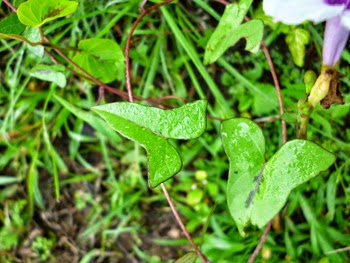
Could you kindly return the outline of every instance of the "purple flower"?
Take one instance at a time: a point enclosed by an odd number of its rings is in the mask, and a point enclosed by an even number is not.
[[[299,24],[306,20],[312,20],[315,24],[326,20],[326,27],[324,35],[324,42],[322,54],[323,56],[323,63],[328,66],[332,67],[339,61],[341,54],[345,47],[350,31],[350,0],[263,0],[263,7],[266,14],[272,16],[276,22],[282,22],[286,24]]]

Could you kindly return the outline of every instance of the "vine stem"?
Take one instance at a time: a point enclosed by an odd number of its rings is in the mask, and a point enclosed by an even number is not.
[[[280,110],[280,114],[283,115],[284,113],[284,106],[282,97],[281,92],[281,90],[276,72],[271,58],[270,54],[266,45],[264,41],[262,41],[261,45],[264,53],[269,65],[271,74],[273,79],[278,98]],[[287,126],[285,121],[283,120],[281,120],[282,126],[282,131],[283,143],[286,143],[287,141]]]
[[[227,5],[232,4],[230,2],[223,0],[216,0],[214,1],[222,4]]]
[[[126,83],[128,94],[128,98],[130,102],[134,102],[134,98],[133,94],[131,81],[130,66],[130,48],[132,36],[138,24],[139,24],[143,17],[144,17],[149,13],[154,10],[175,0],[166,0],[158,4],[156,4],[147,9],[144,9],[144,4],[148,1],[143,1],[141,8],[143,11],[140,16],[136,19],[132,26],[128,35],[125,50],[126,70]]]
[[[121,91],[103,83],[97,79],[69,58],[57,47],[52,45],[51,42],[47,42],[51,48],[67,62],[76,68],[84,74],[84,76],[73,69],[67,67],[67,69],[75,75],[89,80],[93,82],[97,85],[100,87],[99,96],[98,102],[101,98],[104,92],[104,90],[106,90],[119,96],[126,99],[128,96],[125,92]],[[137,96],[133,96],[134,99],[140,100],[144,100],[151,104],[152,105],[157,106],[161,106],[156,102],[158,101],[170,99],[174,99],[182,101],[186,100],[182,98],[181,97],[169,95],[170,96],[165,96],[158,98],[144,98]],[[54,57],[46,48],[45,51],[47,54],[55,64],[60,64]],[[45,37],[45,40],[48,41],[47,37]]]
[[[268,49],[264,41],[261,42],[261,47],[265,55],[267,61],[269,65],[271,75],[272,75],[273,80],[277,95],[279,104],[280,112],[281,117],[284,113],[284,106],[282,97],[281,90],[279,82],[273,62]],[[287,129],[286,122],[282,119],[281,118],[282,129],[282,133],[283,143],[287,143]],[[250,18],[246,17],[245,18],[246,21],[250,21]]]
[[[100,101],[102,96],[103,96],[104,90],[115,94],[123,98],[128,98],[128,95],[124,92],[116,89],[101,82],[70,59],[56,46],[44,35],[41,27],[40,26],[39,31],[43,42],[32,42],[24,38],[23,39],[19,38],[12,37],[13,39],[25,42],[32,46],[36,46],[40,45],[44,46],[46,55],[47,54],[54,64],[61,64],[47,48],[51,48],[67,62],[83,73],[83,74],[79,73],[71,68],[67,67],[65,68],[75,75],[85,79],[89,80],[99,86],[100,89],[99,94],[98,102]],[[182,101],[186,100],[177,96],[166,96],[154,99],[155,98],[144,98],[137,96],[133,96],[134,99],[140,100],[144,100],[152,105],[157,106],[161,106],[157,101],[169,99],[176,99]],[[17,9],[7,0],[3,0],[4,3],[16,13],[17,13]],[[146,12],[149,13],[151,10]],[[155,9],[151,7],[152,10]]]
[[[132,36],[137,26],[140,22],[147,14],[156,9],[173,1],[174,0],[166,0],[158,4],[156,4],[147,9],[143,8],[147,1],[146,0],[141,3],[141,9],[142,13],[135,21],[132,26],[128,35],[125,49],[126,69],[126,83],[128,94],[128,98],[130,102],[134,102],[134,96],[132,90],[131,78],[130,69],[130,48]],[[197,247],[182,221],[168,192],[164,183],[161,183],[161,186],[168,203],[174,215],[174,216],[180,227],[195,250],[197,254],[201,259],[203,263],[210,263],[210,261],[203,255],[198,247]]]
[[[197,254],[201,259],[203,263],[210,263],[210,262],[201,252],[194,242],[191,236],[187,230],[181,219],[169,194],[164,183],[161,183],[161,186],[168,203],[170,203],[169,204],[176,219],[180,227],[195,250]]]
[[[13,10],[16,14],[17,10],[16,7],[11,4],[8,0],[3,0],[3,1],[11,10],[12,8],[12,12]]]
[[[149,0],[143,0],[143,1],[140,6],[140,9],[143,13],[145,10],[145,8],[144,8],[146,4],[148,1]]]
[[[256,258],[258,255],[265,241],[270,230],[272,225],[272,221],[270,221],[267,225],[262,236],[261,236],[260,240],[253,253],[247,262],[248,263],[253,263]]]

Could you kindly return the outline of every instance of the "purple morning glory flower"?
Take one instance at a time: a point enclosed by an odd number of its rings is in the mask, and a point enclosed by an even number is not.
[[[349,36],[350,28],[350,0],[263,0],[263,7],[266,14],[272,16],[275,21],[287,24],[299,24],[306,20],[310,20],[316,23],[326,21],[326,27],[324,37],[324,42],[322,54],[323,56],[323,63],[328,66],[332,67],[339,61],[341,54],[344,49]]]

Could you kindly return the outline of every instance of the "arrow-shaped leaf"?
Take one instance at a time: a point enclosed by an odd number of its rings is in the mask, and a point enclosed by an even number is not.
[[[205,129],[206,118],[205,111],[207,102],[203,101],[198,101],[173,110],[162,110],[158,108],[144,106],[133,103],[113,103],[91,108],[104,118],[109,125],[123,136],[138,143],[147,150],[149,162],[149,182],[151,187],[155,187],[173,176],[180,171],[182,164],[179,154],[166,138],[189,139],[198,137]]]
[[[290,141],[281,147],[279,151],[265,164],[265,140],[261,130],[258,125],[247,119],[232,119],[223,122],[221,132],[223,144],[230,161],[230,167],[227,191],[227,200],[230,212],[236,223],[241,234],[244,235],[244,227],[250,223],[256,225],[260,228],[267,224],[283,207],[291,191],[296,187],[306,182],[328,168],[335,160],[335,156],[316,144],[305,140],[296,140]]]
[[[258,52],[263,35],[263,22],[259,20],[252,20],[241,25],[241,23],[245,16],[253,0],[241,0],[239,4],[233,4],[227,5],[220,21],[216,29],[210,38],[206,47],[204,59],[204,63],[207,64],[215,62],[228,48],[234,45],[243,37],[246,41],[246,50],[254,53]]]

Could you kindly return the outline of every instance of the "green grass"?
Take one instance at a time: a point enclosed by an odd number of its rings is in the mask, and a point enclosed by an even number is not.
[[[171,262],[191,249],[173,218],[160,187],[149,189],[147,179],[147,153],[138,145],[120,136],[104,125],[101,119],[89,113],[89,109],[96,104],[99,87],[67,72],[68,85],[64,88],[30,77],[29,70],[40,62],[51,63],[47,55],[41,60],[28,50],[27,46],[17,41],[0,39],[0,258],[1,262],[60,260],[67,262]],[[199,139],[188,141],[172,141],[181,154],[184,164],[182,171],[167,182],[166,185],[189,231],[205,255],[213,262],[246,262],[258,243],[263,231],[251,226],[244,238],[240,236],[226,206],[226,185],[228,170],[228,160],[224,152],[219,134],[220,120],[228,117],[271,118],[279,114],[278,104],[267,62],[262,51],[255,55],[243,51],[242,45],[231,48],[215,65],[203,66],[205,46],[223,11],[223,6],[213,1],[196,0],[192,1],[177,1],[151,13],[142,20],[135,31],[130,52],[133,93],[148,99],[174,95],[190,101],[206,98],[209,102],[207,130]],[[335,251],[349,246],[350,184],[350,132],[349,53],[345,51],[340,69],[345,76],[341,81],[345,104],[332,106],[328,111],[317,106],[312,116],[308,138],[335,153],[337,158],[335,165],[310,182],[296,189],[269,234],[256,262],[349,262],[349,251]],[[45,34],[72,58],[75,50],[64,48],[77,46],[79,40],[97,37],[113,39],[124,49],[129,30],[139,14],[139,1],[80,1],[80,7],[73,16],[48,23],[43,29]],[[313,39],[307,47],[306,68],[302,69],[294,65],[283,36],[266,26],[265,35],[280,80],[286,112],[296,113],[298,100],[304,97],[303,74],[307,69],[318,70],[323,27],[308,24],[302,27],[310,31]],[[267,143],[267,155],[272,156],[282,144],[280,120],[261,124]],[[124,69],[120,69],[117,80],[110,85],[120,90],[126,91]],[[173,108],[184,104],[178,99],[159,101],[159,105]],[[120,97],[106,91],[103,102],[122,101]],[[295,123],[288,123],[288,139],[296,138]],[[0,18],[11,14],[2,1]]]

